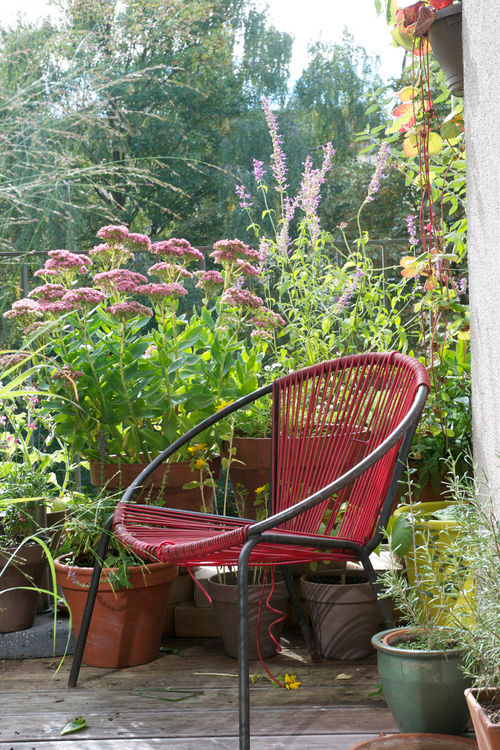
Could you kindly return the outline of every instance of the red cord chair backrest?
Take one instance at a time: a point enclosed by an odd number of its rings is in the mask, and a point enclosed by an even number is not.
[[[278,379],[273,386],[274,417],[273,434],[272,511],[276,513],[319,491],[344,473],[377,447],[396,428],[412,406],[418,386],[430,383],[426,369],[412,358],[394,352],[349,356],[314,366]],[[399,443],[352,484],[310,510],[281,526],[295,532],[331,535],[363,544],[372,537],[392,476],[399,448]]]

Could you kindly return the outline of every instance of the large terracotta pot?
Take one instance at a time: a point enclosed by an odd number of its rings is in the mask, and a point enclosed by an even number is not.
[[[233,447],[237,451],[230,465],[229,472],[232,488],[239,506],[242,510],[245,518],[256,519],[256,509],[254,503],[257,497],[256,489],[270,483],[271,459],[271,438],[233,437]]]
[[[257,628],[259,604],[261,597],[261,584],[250,584],[248,594],[248,638],[249,660],[258,659],[257,642],[257,637],[259,633],[259,644],[262,657],[268,658],[277,652],[275,643],[269,633],[269,627],[278,643],[281,634],[287,608],[288,594],[284,580],[275,581],[275,587],[270,603],[272,610],[265,604],[271,592],[271,584],[265,584],[263,595],[259,629]],[[225,573],[225,583],[221,583],[218,576],[213,576],[207,580],[207,590],[214,603],[216,615],[220,627],[225,653],[234,658],[238,658],[238,588],[236,584],[236,575],[232,573]]]
[[[475,740],[470,738],[449,735],[421,733],[405,733],[401,734],[380,736],[376,738],[365,740],[349,748],[349,750],[471,750],[478,747]]]
[[[398,726],[402,732],[413,732],[454,734],[459,735],[463,733],[470,717],[463,693],[469,682],[460,667],[463,657],[463,649],[431,650],[404,648],[400,643],[405,640],[410,640],[416,628],[395,628],[380,632],[373,637],[372,643],[377,651],[378,670],[384,696]]]
[[[200,475],[198,471],[193,472],[189,461],[162,464],[158,466],[145,482],[143,487],[133,495],[136,502],[161,504],[167,507],[195,511],[200,511],[203,507],[203,499],[199,487],[191,489],[183,489],[184,485],[194,481],[199,481]],[[118,491],[127,489],[133,481],[146,466],[142,464],[110,463],[90,461],[90,475],[92,485],[100,487],[105,486],[108,490]],[[215,480],[219,479],[221,462],[219,456],[209,462],[210,470]],[[213,490],[205,486],[203,492],[206,507],[210,509],[213,498]]]
[[[472,720],[479,748],[479,750],[500,750],[500,723],[493,723],[484,709],[482,704],[496,699],[496,703],[500,705],[499,700],[498,690],[482,691],[470,689],[465,691],[465,696]]]
[[[12,632],[29,628],[33,625],[39,601],[39,593],[35,588],[42,585],[46,566],[46,558],[41,546],[37,543],[23,545],[12,562],[8,564],[6,570],[0,576],[0,592],[17,587],[33,587],[33,590],[24,590],[20,588],[0,594],[0,633]],[[0,572],[16,549],[16,545],[12,547],[0,549]]]
[[[133,666],[151,661],[158,656],[171,582],[177,575],[177,568],[167,563],[148,563],[147,566],[132,566],[128,570],[131,587],[113,591],[108,579],[110,569],[103,569],[83,658],[84,663],[91,666],[118,668]],[[63,558],[57,558],[55,564],[57,581],[72,612],[74,634],[78,637],[93,569],[66,565]]]
[[[300,582],[302,594],[309,610],[313,630],[320,647],[321,655],[331,659],[357,659],[366,657],[373,653],[371,638],[377,631],[379,618],[378,607],[373,590],[365,575],[356,571],[348,571],[342,574],[330,571],[317,573],[311,573],[301,576]]]

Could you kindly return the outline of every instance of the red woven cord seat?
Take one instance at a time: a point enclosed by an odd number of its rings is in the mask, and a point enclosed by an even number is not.
[[[357,355],[327,362],[281,378],[273,384],[274,424],[271,493],[273,515],[297,507],[297,503],[319,493],[377,449],[399,425],[413,403],[418,386],[428,384],[428,373],[417,361],[403,355],[394,353]],[[390,482],[401,440],[398,440],[383,456],[356,479],[303,512],[276,524],[266,522],[258,545],[251,553],[250,564],[263,565],[331,559],[356,559],[358,554],[348,545],[363,546],[373,537]],[[241,548],[248,538],[250,528],[259,530],[259,525],[246,520],[120,502],[114,516],[114,531],[124,545],[149,558],[185,565],[235,565]],[[338,548],[323,548],[325,538],[338,540]],[[317,548],[311,546],[315,537],[319,543]],[[305,537],[309,540],[307,546],[301,546]],[[272,530],[273,539],[265,540]]]

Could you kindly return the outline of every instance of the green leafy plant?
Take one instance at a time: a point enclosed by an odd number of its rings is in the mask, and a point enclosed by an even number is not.
[[[16,302],[4,316],[16,319],[28,336],[34,327],[46,341],[46,354],[52,366],[39,380],[39,388],[53,397],[45,405],[53,415],[55,432],[65,443],[88,458],[135,462],[152,458],[177,437],[223,405],[258,387],[259,366],[267,347],[267,331],[281,325],[281,317],[265,306],[261,298],[244,286],[247,280],[260,278],[260,254],[236,239],[216,242],[211,257],[222,269],[196,272],[204,300],[189,316],[180,308],[180,298],[188,293],[181,281],[194,279],[188,265],[204,260],[202,254],[184,239],[173,239],[152,244],[147,236],[130,233],[125,226],[110,226],[99,229],[98,237],[105,241],[83,256],[63,250],[52,251],[43,269],[35,273],[46,282],[32,291],[27,299]],[[147,273],[160,279],[158,283],[149,283],[146,277],[128,268],[134,251],[152,252],[156,261]],[[92,286],[81,286],[80,279],[92,270]]]

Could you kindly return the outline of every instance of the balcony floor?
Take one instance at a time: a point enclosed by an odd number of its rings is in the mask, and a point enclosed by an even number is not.
[[[224,654],[220,639],[190,639],[168,638],[163,648],[179,650],[163,652],[154,662],[130,669],[112,670],[82,666],[77,689],[67,689],[67,682],[71,660],[69,656],[56,676],[57,659],[32,659],[0,662],[0,698],[2,706],[0,725],[0,750],[53,750],[66,747],[81,750],[143,750],[149,748],[166,748],[174,750],[237,749],[237,663]],[[252,750],[305,750],[347,750],[355,743],[378,734],[397,731],[393,718],[377,691],[376,657],[358,661],[335,661],[325,660],[313,665],[299,635],[292,630],[285,633],[282,653],[266,662],[275,675],[296,674],[303,685],[297,690],[276,689],[268,679],[258,680],[251,688]],[[60,730],[75,717],[84,717],[89,725],[80,732],[60,737]],[[265,674],[259,662],[251,662],[251,674]],[[174,703],[166,698],[184,698]]]

